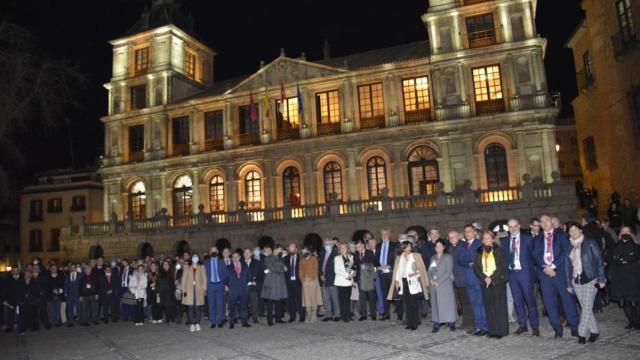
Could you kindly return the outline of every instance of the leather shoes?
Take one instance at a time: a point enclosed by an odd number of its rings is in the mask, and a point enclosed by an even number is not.
[[[563,333],[560,331],[555,331],[554,338],[561,338],[563,337]]]
[[[586,338],[584,337],[578,336],[578,343],[581,344],[586,344]]]
[[[593,343],[599,338],[599,334],[597,333],[591,333],[590,338],[589,336],[588,342]]]
[[[367,320],[367,317],[366,316],[362,316],[357,320],[362,321]]]
[[[524,333],[528,332],[528,328],[526,326],[524,327],[520,327],[513,333],[516,335],[520,335]]]
[[[576,330],[571,330],[571,336],[575,337],[579,337],[578,331]]]
[[[533,329],[532,332],[532,336],[536,336],[536,337],[540,336],[540,334],[539,329]]]
[[[333,319],[334,322],[338,322],[342,319],[340,317],[336,317],[334,318]]]
[[[243,326],[241,327],[249,328],[247,327],[251,327],[251,325],[247,323],[245,323],[241,325]]]
[[[211,329],[216,328],[216,324],[211,324],[210,327]]]
[[[466,333],[470,335],[474,335],[477,332],[481,330],[474,328],[472,329],[467,331]]]
[[[332,320],[332,318],[326,317],[321,320],[323,322],[327,322]]]

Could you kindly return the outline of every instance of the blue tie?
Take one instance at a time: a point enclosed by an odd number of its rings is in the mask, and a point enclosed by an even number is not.
[[[387,242],[384,242],[383,240],[382,248],[381,261],[382,265],[387,265],[387,246],[388,246]]]
[[[212,271],[212,283],[216,283],[220,281],[219,280],[217,269],[217,259],[215,258],[213,258],[211,263]]]

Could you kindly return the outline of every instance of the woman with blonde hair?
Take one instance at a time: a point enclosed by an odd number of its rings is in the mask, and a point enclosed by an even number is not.
[[[401,244],[402,253],[397,256],[393,270],[392,281],[388,294],[388,300],[393,300],[395,290],[401,296],[404,304],[406,315],[407,330],[417,330],[419,318],[418,300],[423,296],[425,300],[429,300],[429,283],[426,268],[421,255],[413,251],[413,244],[409,241],[403,241]]]

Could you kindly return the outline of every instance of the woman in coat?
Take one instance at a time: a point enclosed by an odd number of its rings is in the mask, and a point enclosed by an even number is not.
[[[198,255],[192,255],[191,264],[188,268],[183,269],[180,283],[183,296],[182,299],[182,304],[187,308],[188,322],[190,325],[190,331],[192,332],[201,330],[200,324],[201,318],[201,314],[200,307],[204,305],[205,301],[205,296],[207,289],[207,280],[205,270],[199,263],[199,259]]]
[[[322,295],[318,279],[318,259],[315,252],[311,251],[309,246],[306,246],[303,250],[302,255],[302,259],[300,263],[299,273],[299,277],[302,283],[302,303],[306,310],[307,311],[306,322],[315,322],[317,314],[317,307],[323,306]]]
[[[635,328],[640,330],[640,245],[635,243],[631,234],[629,226],[623,226],[619,237],[620,239],[610,251],[608,257],[610,281],[609,295],[613,300],[617,300],[623,307],[625,315],[627,316],[628,322],[626,329],[630,329]]]
[[[148,278],[144,265],[141,264],[137,266],[136,272],[130,277],[129,286],[129,290],[134,296],[136,300],[136,304],[134,310],[134,322],[135,326],[142,326],[144,323],[144,309],[146,306],[147,294]]]
[[[572,222],[567,225],[570,240],[572,247],[565,265],[566,269],[567,290],[571,293],[575,293],[581,308],[580,322],[578,328],[578,344],[586,344],[586,337],[590,332],[589,342],[595,342],[599,336],[599,332],[593,311],[594,301],[599,289],[604,288],[606,282],[602,252],[596,240],[585,237],[582,231],[582,227],[579,223]]]
[[[263,264],[264,274],[264,279],[261,292],[261,296],[266,302],[266,309],[267,321],[269,326],[273,326],[273,314],[275,310],[275,323],[283,323],[282,319],[283,315],[283,309],[282,300],[287,299],[287,287],[285,279],[286,266],[280,257],[282,251],[282,247],[276,246],[275,253],[270,245],[266,245],[263,250],[265,255]]]
[[[412,330],[416,330],[418,326],[419,316],[418,301],[422,296],[426,300],[430,299],[428,291],[429,285],[427,272],[422,257],[419,253],[414,252],[413,244],[409,241],[403,241],[401,244],[402,252],[396,259],[394,266],[391,285],[387,296],[388,300],[393,300],[395,290],[401,296],[405,307],[407,325],[405,329]]]
[[[451,331],[455,331],[455,325],[457,318],[457,310],[453,285],[454,276],[453,275],[453,259],[451,255],[444,253],[445,247],[444,240],[438,239],[435,244],[435,253],[431,258],[429,267],[427,271],[429,282],[429,293],[431,301],[433,328],[434,333],[438,332],[441,324],[448,324]]]
[[[158,265],[154,262],[150,262],[149,265],[147,293],[147,298],[148,303],[151,308],[151,316],[153,324],[162,323],[162,314],[161,307],[159,303],[159,294],[157,290],[158,272]]]
[[[167,322],[174,322],[176,318],[176,305],[175,290],[174,275],[171,266],[170,261],[167,259],[162,262],[157,281],[158,304],[161,312],[164,312]]]
[[[507,279],[506,264],[504,253],[497,242],[493,232],[486,230],[482,236],[482,245],[478,250],[473,265],[475,273],[481,283],[482,296],[487,320],[489,337],[496,338],[501,338],[509,334],[509,325],[506,286]]]
[[[353,256],[349,252],[348,244],[339,244],[339,254],[334,259],[334,266],[335,276],[334,285],[337,289],[342,322],[349,322],[351,317],[351,296],[353,284],[353,279],[355,272],[353,269]]]

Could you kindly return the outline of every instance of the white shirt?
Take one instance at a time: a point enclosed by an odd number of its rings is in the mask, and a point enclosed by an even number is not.
[[[514,235],[510,235],[509,241],[510,241],[510,250],[514,252],[514,270],[522,270],[521,264],[520,261],[520,250],[522,243],[521,245],[520,233],[518,233]],[[515,248],[511,248],[514,244],[513,243],[514,238],[517,239],[515,244],[516,246]]]
[[[422,292],[422,288],[421,284],[419,280],[420,276],[419,273],[411,277],[407,275],[418,271],[415,265],[415,259],[412,253],[407,258],[403,253],[399,258],[398,268],[395,279],[400,286],[399,294],[402,295],[403,293],[403,278],[406,278],[409,286],[409,293],[413,295],[413,294],[417,294]]]

